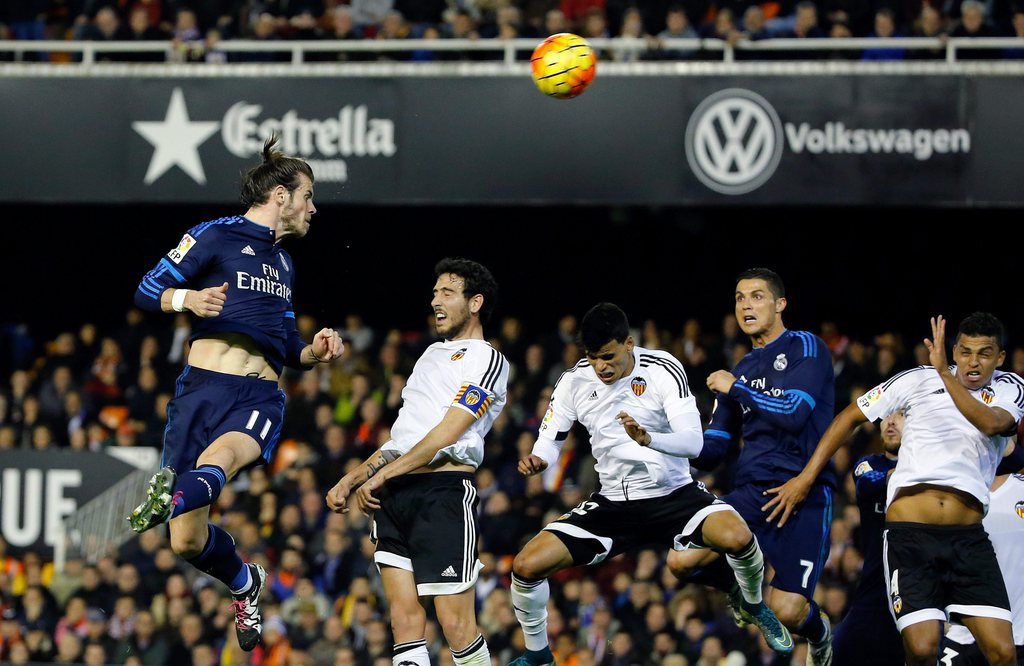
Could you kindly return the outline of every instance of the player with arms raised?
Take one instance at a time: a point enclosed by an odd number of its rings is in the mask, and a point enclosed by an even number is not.
[[[954,618],[969,629],[990,665],[1009,666],[1016,663],[1009,601],[994,549],[981,523],[989,505],[990,487],[1008,440],[1015,433],[1024,410],[1024,380],[1015,374],[996,370],[1005,358],[1002,323],[989,313],[974,313],[961,321],[953,348],[954,366],[948,365],[945,347],[945,321],[941,315],[931,320],[932,340],[925,340],[931,363],[903,372],[867,392],[834,419],[804,470],[780,488],[768,504],[782,522],[792,515],[821,471],[857,425],[904,410],[906,417],[898,463],[887,484],[886,530],[884,536],[886,579],[891,612],[901,633],[908,665],[935,665],[944,621]]]

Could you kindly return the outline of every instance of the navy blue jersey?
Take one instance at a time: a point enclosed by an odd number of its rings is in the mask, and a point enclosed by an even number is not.
[[[897,461],[882,454],[872,454],[859,459],[853,470],[856,489],[856,498],[860,513],[859,548],[864,558],[860,581],[850,600],[851,605],[857,603],[874,603],[882,611],[887,609],[888,602],[883,565],[883,532],[885,528],[886,486],[889,471],[895,468]]]
[[[735,443],[741,435],[744,446],[736,464],[735,486],[758,482],[784,483],[801,472],[816,448],[821,437],[834,418],[834,374],[829,350],[822,339],[808,332],[787,330],[763,348],[755,348],[738,363],[731,373],[737,378],[728,395],[717,394],[717,405],[711,422],[705,433],[705,448],[722,448],[723,443]],[[834,467],[830,461],[817,482],[836,486]]]
[[[305,346],[297,332],[292,302],[293,267],[291,259],[275,240],[275,232],[240,215],[200,223],[188,231],[177,246],[161,259],[155,268],[144,276],[135,294],[135,303],[145,310],[160,311],[160,296],[167,288],[186,288],[198,290],[229,283],[224,308],[217,317],[194,318],[191,341],[221,333],[237,333],[246,335],[254,341],[275,371],[279,373],[284,365],[299,367],[299,354]]]

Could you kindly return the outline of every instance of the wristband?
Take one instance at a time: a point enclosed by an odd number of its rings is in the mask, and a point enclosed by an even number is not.
[[[172,295],[171,303],[172,309],[176,312],[183,312],[187,309],[184,305],[185,298],[189,290],[187,289],[176,289]]]
[[[318,363],[323,363],[324,361],[316,355],[312,345],[310,345],[310,354],[314,360]]]

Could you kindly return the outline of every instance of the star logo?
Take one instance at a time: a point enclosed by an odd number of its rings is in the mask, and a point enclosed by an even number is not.
[[[199,146],[219,129],[220,123],[212,121],[190,121],[183,92],[181,88],[174,88],[164,121],[137,121],[132,123],[132,128],[155,147],[144,179],[145,185],[150,185],[174,166],[178,166],[198,184],[206,185],[206,178],[198,151]]]

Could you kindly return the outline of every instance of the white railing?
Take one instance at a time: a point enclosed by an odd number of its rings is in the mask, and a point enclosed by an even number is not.
[[[805,51],[814,53],[855,52],[872,49],[903,49],[908,51],[942,50],[946,63],[960,62],[961,53],[981,49],[1024,49],[1024,38],[918,38],[772,39],[731,43],[717,39],[676,39],[660,40],[655,48],[647,40],[624,38],[590,39],[590,43],[615,61],[634,59],[641,54],[656,56],[660,52],[665,56],[674,51],[721,54],[721,62],[735,62],[738,52],[749,54],[755,59],[760,52],[770,58],[773,53]],[[218,42],[213,50],[227,54],[266,53],[286,53],[291,64],[306,64],[310,53],[338,53],[371,54],[427,52],[438,54],[457,52],[497,56],[493,59],[509,65],[525,62],[539,40],[533,39],[489,40],[442,39],[404,39],[351,41],[329,40],[264,41],[230,40]],[[0,41],[0,53],[12,53],[16,61],[23,61],[29,53],[54,53],[77,54],[81,57],[72,65],[89,67],[101,62],[102,54],[164,54],[167,58],[176,46],[171,42],[110,42],[43,40],[39,41]],[[202,41],[186,44],[188,49],[200,52],[204,49]]]
[[[92,563],[107,555],[114,554],[121,545],[137,535],[131,529],[126,518],[145,495],[146,485],[154,470],[138,469],[132,471],[108,489],[81,506],[63,519],[54,547],[54,562],[57,570],[62,572],[67,559],[76,559]]]

